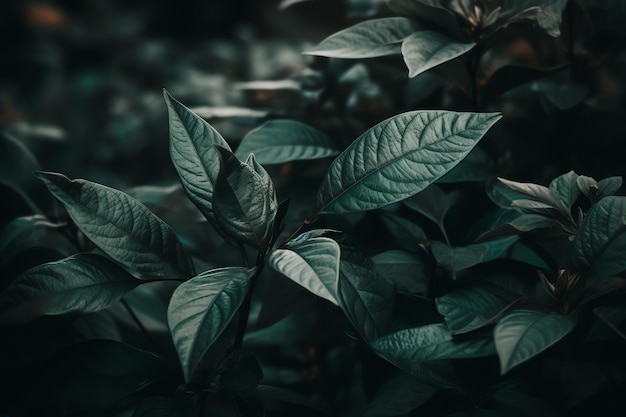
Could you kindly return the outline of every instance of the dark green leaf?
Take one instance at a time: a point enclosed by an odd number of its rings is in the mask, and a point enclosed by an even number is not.
[[[213,208],[217,230],[221,233],[226,235],[226,239],[245,243],[263,251],[271,237],[272,226],[278,205],[275,190],[269,174],[256,161],[253,154],[245,163],[240,162],[230,151],[220,147],[221,163],[220,174],[215,182]]]
[[[443,111],[414,111],[401,114],[381,122],[363,134],[335,159],[321,185],[317,197],[317,212],[345,212],[371,210],[402,200],[422,190],[459,163],[483,136],[491,126],[499,120],[500,115],[495,113],[459,113]]]
[[[213,195],[214,185],[220,171],[219,156],[214,144],[230,150],[229,146],[220,134],[210,125],[186,107],[169,95],[168,91],[164,91],[164,97],[168,108],[170,137],[170,156],[188,196],[208,220],[213,220]]]
[[[434,257],[441,265],[452,271],[458,271],[469,268],[476,265],[494,260],[500,257],[514,243],[520,238],[517,236],[508,236],[473,244],[463,247],[451,247],[443,243],[435,241],[431,242],[431,249]]]
[[[146,207],[125,193],[102,185],[81,179],[71,180],[61,174],[40,172],[36,175],[45,183],[50,191],[63,205],[74,222],[87,237],[114,260],[129,268],[151,277],[185,278],[193,275],[193,267],[181,244],[172,230]]]
[[[56,315],[74,311],[92,312],[104,309],[117,301],[141,282],[107,259],[95,254],[78,254],[62,260],[41,265],[31,269],[21,275],[0,294],[0,324],[15,324],[30,321],[42,315]]]
[[[531,90],[542,93],[546,99],[551,102],[554,106],[561,110],[567,110],[581,103],[587,96],[589,92],[589,87],[585,84],[571,82],[567,83],[563,82],[559,83],[548,80],[543,80],[532,83],[531,85]]]
[[[429,240],[422,228],[413,222],[402,217],[384,211],[380,213],[381,219],[383,223],[390,233],[403,248],[410,251],[416,251],[419,245],[426,242]]]
[[[150,397],[142,400],[133,413],[131,417],[196,417],[201,405],[201,401],[198,395],[194,393],[182,396],[160,397]]]
[[[399,250],[390,250],[375,255],[372,259],[380,271],[382,271],[387,278],[394,282],[399,291],[417,294],[422,294],[426,292],[432,275],[431,266],[426,260],[412,253]]]
[[[414,77],[430,69],[460,56],[466,53],[476,45],[475,43],[463,43],[457,42],[442,33],[426,30],[422,30],[413,33],[402,42],[402,53],[405,63],[409,70],[409,77]]]
[[[443,176],[437,180],[437,183],[479,182],[484,181],[495,176],[496,168],[494,161],[485,151],[480,148],[476,147],[456,166]]]
[[[365,21],[329,36],[311,50],[304,52],[305,54],[340,58],[368,58],[396,54],[400,53],[400,42],[417,29],[416,22],[403,17],[391,17]]]
[[[325,158],[337,155],[341,152],[336,143],[321,131],[295,120],[272,120],[251,131],[244,137],[235,154],[241,161],[252,152],[260,164],[276,164],[298,160],[305,160]]]
[[[439,389],[435,386],[427,384],[403,372],[398,372],[381,386],[368,404],[363,417],[390,417],[407,414],[429,400]]]
[[[593,312],[608,326],[618,334],[621,338],[626,339],[626,335],[624,329],[622,325],[626,319],[626,306],[602,306],[594,308]]]
[[[244,352],[238,351],[225,360],[235,360],[234,365],[219,375],[219,382],[220,388],[232,391],[247,391],[254,390],[263,379],[263,372],[258,360],[254,355]]]
[[[537,184],[529,183],[523,183],[507,180],[502,178],[498,178],[499,181],[511,190],[517,193],[524,194],[526,198],[530,197],[531,200],[536,202],[543,203],[546,207],[536,207],[539,208],[553,208],[566,216],[569,216],[570,210],[561,199],[559,194],[549,188]],[[519,207],[521,206],[514,204],[518,199],[514,197],[512,198],[511,205]],[[515,194],[511,194],[512,197]]]
[[[237,311],[248,291],[252,277],[256,271],[238,267],[225,267],[204,272],[179,286],[173,294],[171,298],[168,310],[168,322],[186,379],[188,382],[208,349],[222,333]]]
[[[626,197],[619,197],[611,196],[602,199],[589,210],[575,238],[573,246],[573,255],[575,264],[590,277],[607,277],[626,269],[626,259],[624,255],[626,248]]]
[[[599,195],[599,187],[597,182],[594,178],[582,175],[577,177],[577,184],[582,193],[591,201],[594,202]]]
[[[417,194],[404,201],[406,206],[420,213],[428,218],[438,225],[445,235],[444,223],[444,219],[448,211],[458,198],[458,193],[454,192],[446,194],[437,186],[433,184],[428,187]]]
[[[478,241],[527,232],[539,229],[556,228],[557,230],[563,228],[558,221],[540,214],[526,214],[518,210],[510,209],[498,208],[479,219],[472,227],[470,235],[473,240]]]
[[[312,237],[302,241],[298,240],[281,249],[277,249],[271,252],[268,258],[268,265],[273,269],[281,273],[314,294],[338,305],[337,296],[337,281],[339,272],[340,252],[339,245],[334,240],[324,237]]]
[[[576,323],[573,318],[565,315],[540,311],[519,309],[510,312],[501,319],[495,327],[494,334],[496,348],[501,364],[501,373],[504,374],[514,367],[530,359],[556,343],[574,329]]]
[[[622,185],[623,180],[621,176],[616,176],[612,177],[609,177],[599,181],[598,184],[599,191],[601,196],[611,196],[615,194],[619,190]]]
[[[581,194],[581,191],[578,185],[577,180],[579,176],[572,170],[565,174],[561,175],[553,180],[549,185],[549,189],[555,191],[561,198],[568,208],[571,208]]]
[[[498,98],[508,91],[523,84],[542,78],[555,73],[567,67],[566,64],[548,68],[539,68],[515,65],[505,65],[494,72],[489,79],[481,91],[482,99],[488,103]]]

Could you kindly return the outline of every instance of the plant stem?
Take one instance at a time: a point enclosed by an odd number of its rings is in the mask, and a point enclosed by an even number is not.
[[[122,298],[121,303],[128,313],[134,322],[141,332],[145,337],[153,346],[157,354],[163,357],[165,357],[159,346],[157,342],[151,334],[145,327],[141,321],[127,301],[126,299]]]

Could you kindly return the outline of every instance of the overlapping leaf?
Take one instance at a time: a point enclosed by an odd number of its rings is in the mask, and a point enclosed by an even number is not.
[[[186,278],[193,275],[193,267],[177,237],[167,224],[153,214],[147,207],[123,192],[95,183],[81,179],[71,180],[61,174],[40,172],[36,175],[45,183],[52,194],[61,202],[76,225],[88,238],[113,259],[129,268],[151,277]]]
[[[428,30],[424,30],[414,32],[403,41],[401,50],[405,62],[409,70],[409,77],[412,78],[430,69],[460,56],[466,53],[476,45],[475,43],[465,43],[457,42],[442,33]]]
[[[363,134],[336,158],[322,182],[317,195],[317,212],[345,212],[371,210],[402,200],[424,189],[459,163],[476,144],[493,124],[498,121],[501,115],[494,113],[461,113],[442,111],[414,111],[401,114],[381,122]]]

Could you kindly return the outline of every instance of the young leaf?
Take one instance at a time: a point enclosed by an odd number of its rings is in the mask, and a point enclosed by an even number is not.
[[[153,214],[147,207],[123,192],[82,179],[71,180],[61,174],[40,172],[35,175],[44,182],[50,191],[64,206],[69,215],[81,231],[104,252],[116,261],[129,268],[151,277],[186,278],[193,275],[193,267],[177,237],[167,224]]]
[[[241,161],[250,154],[254,154],[260,164],[278,164],[298,160],[307,160],[331,157],[340,153],[338,146],[334,141],[321,131],[295,120],[272,120],[251,131],[244,137],[235,154]]]
[[[500,361],[502,375],[512,368],[528,360],[556,343],[574,329],[575,325],[574,319],[565,315],[532,310],[521,309],[512,311],[503,317],[495,327],[494,334],[496,348]]]
[[[380,338],[371,343],[371,347],[381,356],[404,369],[400,364],[405,364],[443,359],[472,358],[489,356],[495,353],[492,335],[479,335],[455,336],[442,324],[437,323],[414,328],[405,329]]]
[[[339,278],[337,286],[337,298],[344,313],[365,341],[372,341],[387,333],[391,326],[395,288],[394,284],[379,273],[370,259],[348,249],[344,248],[342,252],[342,259],[340,265]]]
[[[531,198],[532,201],[543,203],[545,208],[553,208],[560,212],[565,216],[569,216],[570,211],[557,193],[548,188],[541,185],[530,183],[522,183],[508,180],[501,178],[497,178],[500,182],[510,189]],[[511,201],[511,205],[515,206],[514,202],[518,200],[517,198]]]
[[[220,148],[221,167],[220,174],[215,182],[213,207],[216,226],[216,230],[227,235],[226,237],[252,246],[260,250],[264,250],[271,236],[272,226],[278,205],[275,190],[269,174],[255,160],[253,154],[247,163],[242,163],[228,150]]]
[[[168,107],[170,138],[170,156],[188,196],[208,220],[214,220],[213,207],[213,195],[214,185],[220,170],[219,155],[214,144],[230,150],[229,146],[220,134],[210,125],[186,107],[172,97],[164,89],[164,98]]]
[[[442,33],[428,30],[424,30],[414,32],[403,41],[401,50],[405,63],[409,70],[409,77],[412,78],[430,69],[460,56],[466,53],[476,45],[475,43],[465,43],[457,42]]]
[[[109,260],[96,254],[78,254],[59,261],[44,264],[30,269],[21,275],[0,294],[0,324],[17,324],[27,322],[44,315],[58,315],[73,311],[92,312],[104,309],[117,301],[141,283],[127,272]]]
[[[425,383],[403,372],[398,372],[382,385],[367,405],[366,410],[362,417],[390,417],[407,414],[427,401],[439,390],[438,387]]]
[[[239,308],[247,293],[255,270],[250,270],[240,267],[225,267],[204,272],[179,286],[172,295],[167,313],[168,323],[180,360],[186,380],[189,381],[195,369],[208,349],[222,333]]]
[[[592,206],[584,220],[573,243],[574,264],[590,277],[608,277],[616,273],[626,270],[626,258],[624,254],[626,250],[626,197],[609,196],[604,198]]]
[[[612,176],[614,177],[609,177],[599,181],[597,185],[598,185],[599,191],[601,196],[609,196],[613,195],[621,188],[623,180],[621,176]]]
[[[325,39],[311,50],[304,52],[305,54],[340,58],[369,58],[396,54],[400,53],[400,42],[416,30],[417,26],[415,22],[407,18],[401,17],[391,17],[364,21],[334,34]]]
[[[451,169],[471,150],[487,131],[501,116],[496,113],[460,113],[444,111],[414,111],[397,115],[378,124],[363,134],[335,159],[320,186],[317,197],[317,213],[361,211],[375,209],[404,199],[422,190]]]
[[[577,180],[579,176],[572,170],[554,179],[549,185],[549,189],[557,193],[561,198],[568,208],[571,208],[581,194],[581,191],[578,185]]]

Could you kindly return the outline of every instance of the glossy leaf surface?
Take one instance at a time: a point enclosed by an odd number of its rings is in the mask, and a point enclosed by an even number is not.
[[[457,42],[442,33],[426,30],[415,32],[402,41],[402,53],[405,63],[409,70],[409,77],[412,78],[430,69],[460,56],[472,49],[476,43],[463,43]]]

